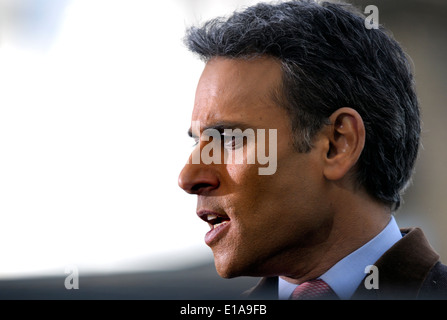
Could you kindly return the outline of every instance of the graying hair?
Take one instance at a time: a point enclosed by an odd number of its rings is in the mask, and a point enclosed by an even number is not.
[[[313,137],[328,121],[329,116],[340,107],[351,107],[360,114],[365,124],[366,134],[365,146],[357,164],[356,179],[372,196],[396,209],[400,206],[401,195],[411,178],[419,147],[420,131],[420,115],[411,67],[408,58],[399,45],[381,26],[377,29],[366,29],[364,23],[365,16],[349,4],[307,1],[303,0],[278,3],[261,3],[234,13],[229,18],[215,18],[198,27],[189,27],[184,42],[190,50],[196,53],[205,61],[217,56],[239,59],[265,55],[278,59],[282,63],[283,81],[275,96],[279,105],[287,109],[290,115],[297,151],[304,152],[311,150]]]

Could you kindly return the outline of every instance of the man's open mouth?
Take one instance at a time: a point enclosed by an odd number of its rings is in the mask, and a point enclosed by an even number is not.
[[[229,222],[231,220],[228,218],[226,218],[218,216],[213,214],[209,214],[208,216],[207,214],[207,221],[210,225],[212,229],[216,228],[221,225]]]
[[[197,212],[198,216],[203,220],[208,223],[211,229],[205,236],[205,242],[209,245],[218,239],[223,236],[223,232],[231,221],[231,219],[226,215],[210,211],[202,210]]]

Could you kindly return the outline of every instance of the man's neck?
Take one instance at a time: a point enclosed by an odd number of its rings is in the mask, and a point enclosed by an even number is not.
[[[289,274],[284,274],[280,277],[289,282],[297,284],[319,277],[339,261],[365,244],[381,232],[389,222],[391,218],[391,212],[389,208],[382,204],[370,198],[363,198],[362,201],[347,201],[343,208],[334,212],[334,217],[332,227],[326,241],[311,248],[300,249],[300,251],[294,258],[289,256],[288,263],[291,268]]]

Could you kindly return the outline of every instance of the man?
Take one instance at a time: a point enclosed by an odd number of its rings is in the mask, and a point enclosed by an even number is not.
[[[410,180],[418,151],[420,131],[419,109],[410,66],[405,54],[397,43],[381,28],[366,28],[364,17],[347,4],[317,3],[308,0],[275,4],[259,4],[235,13],[227,19],[214,19],[197,28],[189,29],[185,42],[190,50],[198,54],[206,63],[197,88],[190,135],[196,139],[197,145],[179,177],[179,185],[187,192],[198,196],[197,213],[211,228],[204,239],[213,251],[217,271],[222,277],[253,276],[264,277],[258,286],[248,292],[248,298],[307,299],[420,299],[447,298],[447,267],[442,264],[419,228],[399,229],[392,214],[398,209],[401,195]],[[270,174],[261,174],[260,169],[265,167],[265,161],[248,161],[249,157],[262,149],[276,162]],[[256,140],[235,134],[237,128],[241,132],[257,132]],[[233,160],[237,150],[243,150],[242,162]]]

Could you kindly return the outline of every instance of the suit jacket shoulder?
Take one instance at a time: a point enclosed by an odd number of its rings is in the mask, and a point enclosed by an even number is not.
[[[447,299],[447,266],[440,263],[442,262],[437,262],[433,268],[431,269],[422,286],[420,291],[419,298],[422,299]]]
[[[379,289],[366,289],[363,282],[359,286],[352,299],[429,299],[438,298],[442,299],[447,298],[447,267],[441,264],[439,260],[439,255],[433,250],[421,229],[417,228],[401,229],[404,237],[388,250],[375,264],[379,272]]]

